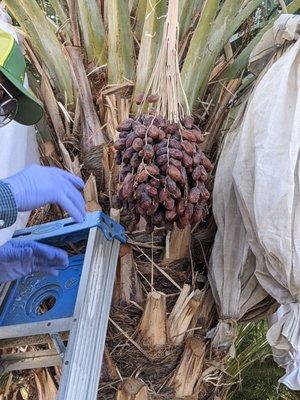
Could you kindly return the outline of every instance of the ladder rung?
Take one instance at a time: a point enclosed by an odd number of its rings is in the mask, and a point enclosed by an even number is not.
[[[0,357],[0,368],[2,371],[2,373],[5,373],[17,370],[29,369],[47,367],[53,366],[57,366],[61,365],[61,358],[55,349],[48,350],[43,350],[26,352],[9,354],[5,354]]]

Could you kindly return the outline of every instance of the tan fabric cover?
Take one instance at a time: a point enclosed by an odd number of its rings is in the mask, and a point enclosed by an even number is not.
[[[250,310],[260,303],[268,295],[259,284],[255,275],[255,258],[250,248],[241,214],[239,210],[232,178],[232,173],[239,145],[240,124],[242,119],[244,106],[243,106],[232,130],[227,136],[220,156],[216,173],[213,195],[213,212],[218,229],[216,235],[209,266],[209,279],[214,297],[218,306],[220,321],[217,327],[208,334],[213,339],[212,344],[219,348],[229,348],[233,343],[237,333],[237,322]]]
[[[295,360],[300,349],[300,185],[299,153],[300,149],[300,42],[298,28],[294,30],[288,25],[288,33],[279,32],[282,38],[291,37],[289,33],[294,32],[297,42],[291,45],[277,62],[273,64],[259,82],[248,105],[245,117],[241,126],[239,146],[233,172],[235,191],[251,249],[256,257],[256,275],[263,288],[282,305],[288,305],[284,312],[272,326],[269,331],[267,337],[275,351],[280,351],[281,357],[287,360],[290,356],[290,361],[286,367],[288,374],[280,380],[291,387],[290,374],[298,375],[295,369]],[[293,388],[300,389],[299,382]]]
[[[254,50],[251,57],[251,69],[261,72],[260,78],[246,106],[246,111],[242,111],[231,131],[226,138],[217,169],[213,197],[213,210],[218,230],[216,236],[209,267],[209,278],[214,296],[219,308],[220,320],[219,324],[208,336],[213,338],[213,345],[220,347],[230,347],[236,335],[236,323],[246,314],[251,316],[252,310],[265,310],[262,306],[266,301],[267,291],[281,304],[288,304],[300,299],[300,264],[298,271],[294,270],[300,254],[300,229],[295,226],[294,221],[300,220],[300,200],[298,209],[295,199],[300,197],[298,192],[299,174],[298,153],[300,146],[299,50],[300,41],[288,48],[286,41],[298,40],[299,36],[299,17],[282,15]],[[277,346],[294,347],[290,342],[300,341],[300,331],[298,327],[297,307],[292,306],[290,312],[273,326],[268,337],[271,342]],[[295,336],[288,330],[296,324]],[[284,43],[284,50],[274,52]],[[283,57],[273,65],[279,56]]]

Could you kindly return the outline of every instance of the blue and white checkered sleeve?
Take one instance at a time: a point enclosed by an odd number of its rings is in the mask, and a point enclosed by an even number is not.
[[[0,229],[2,229],[10,226],[14,224],[17,218],[18,211],[14,196],[8,184],[4,183],[0,181]]]

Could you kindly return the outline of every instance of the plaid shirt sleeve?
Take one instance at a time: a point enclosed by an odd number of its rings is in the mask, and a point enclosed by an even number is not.
[[[14,224],[17,218],[18,211],[14,196],[8,184],[4,183],[0,181],[0,229],[2,229],[10,226]]]

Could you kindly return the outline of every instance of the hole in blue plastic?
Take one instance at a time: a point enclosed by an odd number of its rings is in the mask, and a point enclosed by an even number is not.
[[[42,315],[44,314],[50,310],[54,307],[56,302],[56,298],[53,296],[49,296],[41,302],[36,311],[38,315]]]
[[[57,285],[47,285],[39,289],[31,295],[26,304],[26,314],[32,317],[42,316],[44,315],[54,308],[57,302],[61,297],[63,292],[61,287]]]

